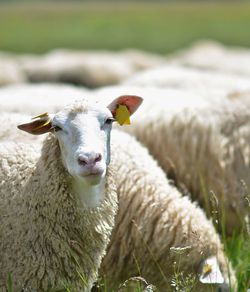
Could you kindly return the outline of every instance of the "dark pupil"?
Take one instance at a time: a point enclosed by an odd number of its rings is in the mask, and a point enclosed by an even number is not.
[[[113,120],[112,118],[108,118],[106,121],[106,124],[110,124],[114,121]]]
[[[54,126],[54,130],[57,132],[58,131],[62,129],[58,126]]]

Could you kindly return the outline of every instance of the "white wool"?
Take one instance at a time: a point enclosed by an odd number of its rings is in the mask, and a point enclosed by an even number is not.
[[[137,275],[137,269],[139,264],[142,275],[149,281],[163,290],[169,288],[170,281],[173,276],[173,272],[170,267],[173,267],[175,261],[179,261],[179,256],[172,251],[188,246],[186,259],[179,263],[180,271],[198,273],[202,261],[211,256],[218,256],[218,266],[213,269],[220,269],[227,284],[228,278],[228,267],[227,260],[223,253],[222,247],[219,238],[211,224],[200,209],[186,197],[182,197],[180,193],[171,184],[157,164],[148,153],[149,152],[133,138],[126,134],[114,130],[112,134],[112,163],[117,167],[114,176],[118,187],[119,205],[119,210],[116,223],[109,248],[102,265],[101,274],[106,276],[108,288],[115,287],[129,277]],[[158,262],[164,269],[168,284],[158,269],[149,251],[153,252]],[[232,282],[234,279],[233,270],[230,270]],[[95,198],[87,203],[91,205]],[[83,205],[87,202],[85,197]]]
[[[132,75],[136,71],[156,65],[165,60],[159,56],[138,51],[123,51],[119,52],[99,51],[79,51],[58,49],[45,55],[38,56],[31,56],[20,57],[21,66],[30,81],[41,82],[66,82],[76,84],[80,84],[89,87],[94,87],[118,83]]]
[[[6,142],[0,144],[0,196],[1,200],[0,209],[0,221],[1,225],[0,240],[1,259],[0,264],[0,289],[6,289],[8,274],[11,273],[14,290],[28,289],[46,291],[52,288],[59,289],[68,287],[75,291],[89,291],[97,277],[98,269],[110,238],[117,209],[116,189],[111,166],[108,168],[111,124],[103,124],[107,116],[112,116],[108,108],[83,100],[67,107],[61,112],[54,115],[51,126],[56,127],[59,120],[61,129],[50,135],[43,141],[42,151],[40,143],[31,143],[27,144]],[[81,156],[86,157],[84,161],[78,161]],[[84,278],[86,283],[82,283],[80,276]],[[81,191],[76,187],[81,184]],[[41,129],[36,125],[33,129]],[[18,136],[12,140],[17,141]],[[83,119],[85,127],[82,127]],[[18,118],[15,113],[14,119]]]
[[[2,52],[0,52],[0,69],[1,67],[0,74],[0,86],[8,85],[9,84],[22,83],[26,81],[27,81],[27,79],[23,71],[20,67],[14,55]]]
[[[211,270],[214,274],[218,269],[223,277],[217,279],[213,273],[210,283],[221,283],[221,279],[229,286],[228,277],[231,273],[232,286],[235,281],[234,274],[224,254],[220,240],[212,224],[197,205],[181,194],[171,183],[157,163],[149,154],[147,149],[138,143],[135,138],[118,131],[112,131],[112,161],[117,166],[116,179],[118,188],[119,206],[119,211],[116,218],[116,223],[108,250],[102,265],[102,272],[105,276],[107,286],[111,290],[117,285],[130,277],[140,275],[156,286],[161,291],[169,291],[171,279],[174,275],[174,263],[176,262],[180,271],[198,276],[199,269],[203,266],[203,261],[213,256],[216,260]],[[196,291],[211,291],[211,285],[205,286],[197,282]],[[184,256],[180,257],[179,249],[181,249]]]
[[[61,109],[66,105],[72,102],[78,98],[85,97],[88,93],[87,89],[66,85],[48,84],[38,84],[36,85],[28,84],[7,86],[0,89],[0,110],[1,112],[5,111],[10,112],[25,113],[34,116],[48,111],[52,112],[56,112]]]
[[[211,95],[220,97],[232,92],[245,92],[246,90],[250,91],[250,83],[249,78],[242,76],[238,76],[232,73],[220,72],[208,70],[204,70],[192,67],[186,67],[169,63],[169,64],[160,66],[143,71],[133,75],[123,83],[124,85],[135,86],[150,87],[154,86],[160,88],[173,88],[185,90],[193,93],[197,93],[207,97],[209,99]]]
[[[169,61],[174,62],[172,63],[193,67],[205,69],[210,69],[218,72],[222,72],[228,74],[229,72],[236,75],[250,76],[250,50],[246,48],[228,47],[216,42],[210,41],[200,41],[196,43],[188,49],[184,49],[176,53],[169,57]]]

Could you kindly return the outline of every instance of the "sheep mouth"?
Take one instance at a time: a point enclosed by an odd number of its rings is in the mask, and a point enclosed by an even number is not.
[[[95,171],[97,172],[92,172],[84,175],[83,177],[87,177],[85,178],[91,177],[95,177],[102,176],[103,172],[104,171]]]
[[[86,174],[83,176],[82,177],[91,185],[96,185],[100,183],[103,178],[105,174],[105,171],[98,171],[96,172],[97,171]]]
[[[82,173],[81,172],[81,177],[84,178],[89,179],[94,178],[103,177],[105,173],[105,170],[103,169],[95,169],[87,171],[86,171]]]

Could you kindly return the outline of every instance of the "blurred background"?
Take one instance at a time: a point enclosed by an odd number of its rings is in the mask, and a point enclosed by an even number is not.
[[[89,49],[95,49],[118,50],[126,48],[135,48],[163,54],[172,52],[180,48],[187,47],[196,40],[205,39],[212,39],[227,45],[250,47],[250,0],[234,0],[228,1],[212,0],[183,1],[173,0],[166,1],[150,0],[127,1],[120,0],[108,1],[104,0],[78,1],[71,0],[67,1],[11,0],[0,0],[0,51],[27,53],[44,53],[56,48]]]

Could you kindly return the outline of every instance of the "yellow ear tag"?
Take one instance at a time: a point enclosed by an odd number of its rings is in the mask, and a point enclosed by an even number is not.
[[[130,113],[127,107],[128,106],[122,105],[118,105],[118,107],[116,111],[115,118],[120,125],[125,125],[123,124],[127,125],[131,124],[130,119]]]
[[[49,113],[48,115],[47,111],[46,113],[44,113],[32,118],[32,120],[35,119],[39,119],[44,121],[44,123],[43,123],[34,129],[35,130],[37,130],[46,126],[50,123]]]
[[[32,118],[33,119],[41,118],[46,117],[50,116],[49,115],[47,111],[46,113],[41,114]]]

